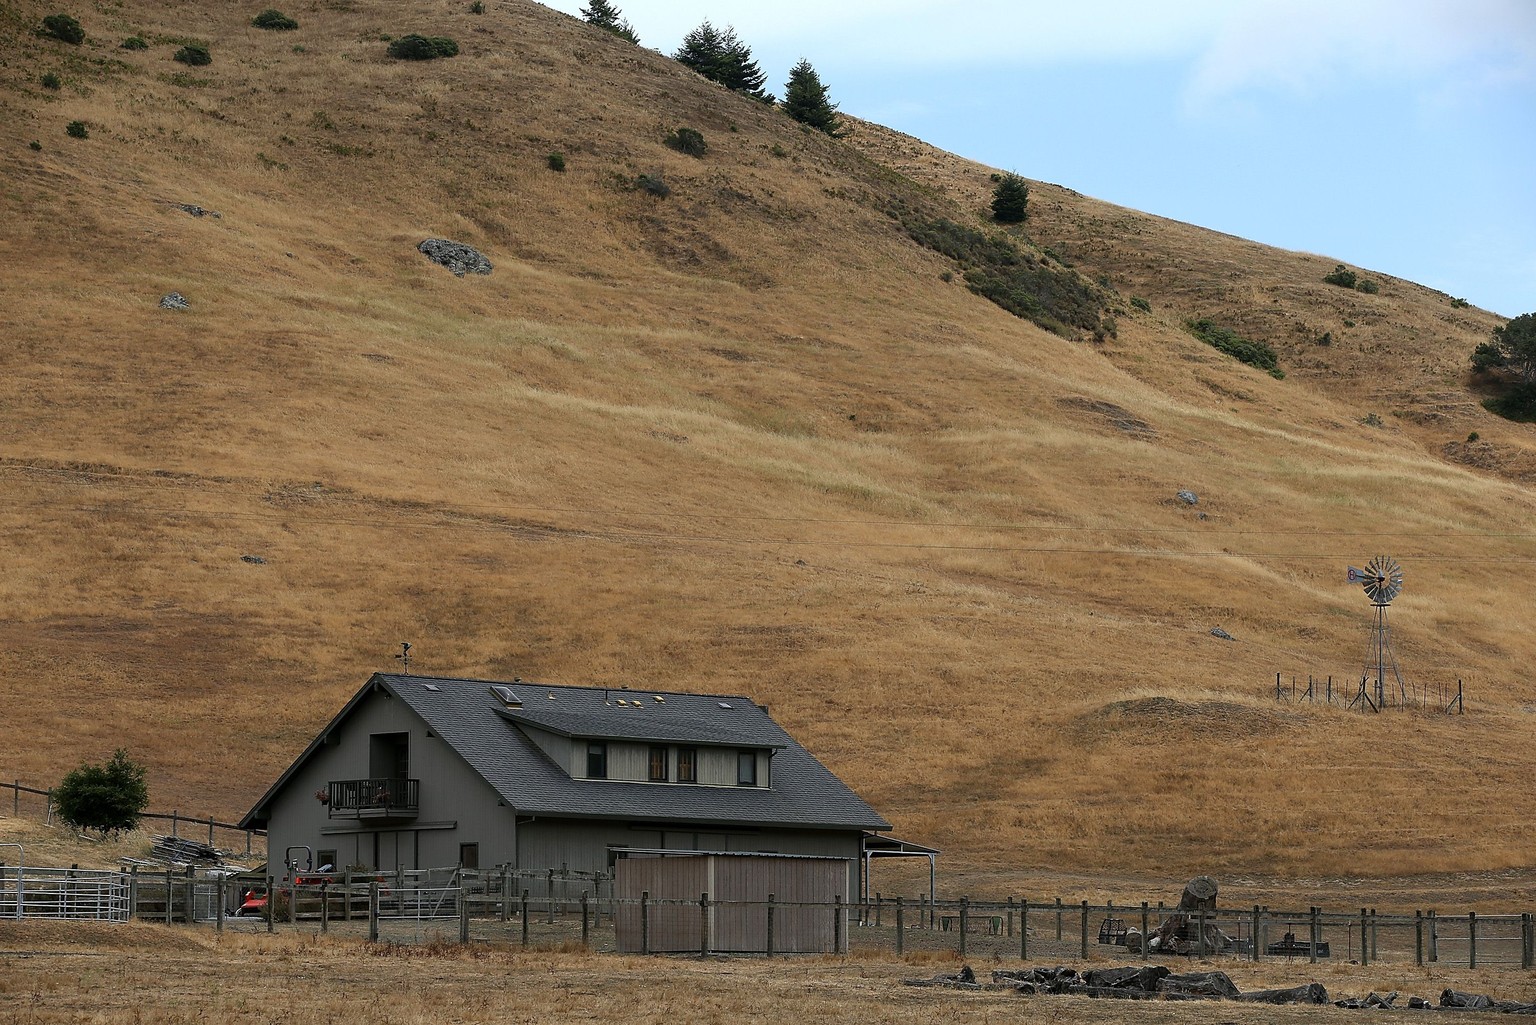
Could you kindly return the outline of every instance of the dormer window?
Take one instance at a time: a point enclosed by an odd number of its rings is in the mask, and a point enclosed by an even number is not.
[[[653,745],[649,748],[648,771],[648,781],[653,782],[667,782],[669,778],[669,749],[663,745]]]
[[[606,742],[592,741],[587,744],[587,777],[591,779],[608,779],[608,752]]]
[[[737,786],[757,786],[758,779],[757,770],[757,755],[755,751],[749,750],[742,750],[737,752]]]

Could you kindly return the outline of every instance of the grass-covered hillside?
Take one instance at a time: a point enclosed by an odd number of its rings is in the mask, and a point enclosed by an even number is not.
[[[1529,767],[1536,685],[1530,681],[1535,432],[1484,413],[1467,377],[1467,355],[1501,319],[1368,269],[1375,295],[1322,281],[1348,254],[1289,253],[1033,183],[1026,223],[1005,231],[986,219],[992,171],[866,123],[833,140],[639,47],[530,2],[313,2],[288,5],[293,31],[252,27],[258,8],[145,0],[77,4],[81,45],[34,34],[51,5],[9,0],[0,4],[0,539],[0,646],[8,743],[0,775],[40,786],[120,745],[148,765],[155,807],[241,814],[350,693],[410,640],[416,671],[751,694],[910,838],[944,848],[944,879],[997,894],[1041,873],[1319,877],[1531,869],[1536,813]],[[1408,581],[1391,614],[1402,667],[1415,682],[1467,682],[1467,715],[1368,715],[1273,704],[1274,673],[1359,675],[1370,606],[1343,573],[1380,551],[1401,559]],[[457,278],[416,251],[430,237],[476,246],[495,270]],[[1189,332],[1201,320],[1274,355],[1276,374],[1243,363]],[[456,57],[391,60],[386,41],[411,33],[456,41]],[[664,144],[681,127],[704,137],[702,157]],[[207,47],[208,65],[173,59],[187,45]]]

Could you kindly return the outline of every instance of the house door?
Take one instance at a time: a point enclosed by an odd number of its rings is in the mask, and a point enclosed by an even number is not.
[[[402,780],[410,778],[409,745],[409,733],[372,734],[370,738],[370,763],[369,776],[373,779],[385,779]]]

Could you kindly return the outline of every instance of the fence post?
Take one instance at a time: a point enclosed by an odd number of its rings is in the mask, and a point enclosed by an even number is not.
[[[1084,899],[1081,903],[1081,955],[1084,960],[1089,959],[1089,903]]]
[[[227,878],[221,876],[217,878],[215,894],[215,917],[216,933],[222,933],[224,928],[225,902],[227,883]]]
[[[1429,962],[1434,963],[1438,962],[1438,936],[1437,913],[1433,908],[1427,912],[1429,935]]]
[[[1313,906],[1310,910],[1310,924],[1309,963],[1316,964],[1318,959],[1317,947],[1321,939],[1320,908]]]
[[[351,868],[344,870],[343,889],[344,896],[342,912],[343,910],[343,922],[350,922],[352,918],[352,905],[353,883]]]
[[[329,928],[329,899],[328,884],[322,880],[320,890],[321,912],[321,933],[327,933]]]
[[[277,910],[278,893],[274,878],[269,872],[266,882],[266,894],[265,915],[268,933],[274,933]]]
[[[878,890],[875,896],[875,904],[874,923],[877,928],[882,926],[883,896]]]
[[[138,865],[132,865],[129,871],[129,878],[128,907],[130,920],[136,920],[138,915],[138,897],[139,893],[138,876]]]
[[[171,815],[173,828],[172,837],[177,839],[179,836],[178,830],[179,826],[178,810],[174,809]]]
[[[547,924],[553,925],[555,918],[554,870],[552,868],[547,871],[547,898],[548,902],[547,913]]]
[[[650,955],[649,890],[643,890],[641,896],[641,954]]]
[[[1141,959],[1146,962],[1149,958],[1149,904],[1144,899],[1141,903]]]
[[[581,893],[581,931],[581,940],[583,947],[589,946],[589,908],[588,893],[584,888]]]
[[[1020,960],[1028,960],[1028,914],[1029,904],[1027,895],[1020,898],[1019,930],[1020,942]]]
[[[958,948],[959,955],[963,959],[967,954],[967,938],[969,919],[969,902],[967,896],[962,896],[960,900],[958,916],[959,933]]]
[[[369,881],[368,902],[368,942],[377,942],[379,935],[379,921],[380,903],[379,884],[376,878]]]
[[[510,885],[511,879],[509,867],[504,865],[502,871],[500,912],[500,921],[504,923],[510,921],[511,891]]]
[[[251,842],[252,838],[252,831],[248,829],[245,832],[245,852],[246,856],[250,856],[252,852]]]
[[[1536,960],[1536,938],[1533,934],[1533,917],[1531,912],[1522,913],[1522,968],[1529,969],[1533,967],[1533,960]]]
[[[1010,939],[1014,934],[1014,910],[1015,898],[1010,895],[1007,902],[1006,917],[1006,934]]]
[[[173,899],[174,893],[173,888],[172,869],[167,867],[164,874],[164,889],[165,903],[163,919],[166,925],[172,924]]]
[[[1424,927],[1423,914],[1421,910],[1415,910],[1415,965],[1423,966],[1424,961]]]
[[[1468,912],[1469,958],[1469,968],[1477,968],[1477,924],[1475,911]]]
[[[766,919],[766,942],[765,955],[770,958],[775,955],[775,937],[774,933],[775,921],[775,893],[769,893],[767,898]]]
[[[700,914],[700,957],[707,957],[710,952],[709,907],[709,891],[703,891],[699,902]]]
[[[1373,907],[1370,910],[1370,952],[1372,960],[1378,960],[1378,932],[1377,909]]]
[[[839,954],[846,953],[847,942],[845,929],[847,917],[842,894],[836,894],[834,900],[834,952]]]
[[[1207,957],[1207,951],[1205,942],[1207,921],[1207,914],[1205,908],[1200,908],[1198,916],[1197,955],[1202,958]]]
[[[525,888],[521,891],[519,912],[521,923],[521,945],[526,948],[529,943],[529,890]],[[642,905],[642,914],[644,909]]]
[[[208,839],[209,846],[213,846],[214,842],[214,829],[215,825],[213,816],[211,814],[208,821],[209,841]]]
[[[461,876],[458,894],[459,909],[459,944],[468,944],[470,935],[470,904],[469,881]]]
[[[1260,906],[1254,905],[1253,912],[1250,945],[1251,945],[1250,960],[1256,962],[1260,959],[1261,940],[1260,935]]]
[[[13,800],[13,817],[19,817],[19,797],[21,785],[18,778],[14,783]]]
[[[1360,908],[1360,938],[1361,942],[1360,963],[1362,967],[1369,966],[1370,960],[1367,927],[1368,921],[1366,908]]]
[[[904,935],[905,931],[904,910],[904,898],[899,895],[895,899],[896,908],[895,912],[896,920],[895,951],[898,957],[904,954]]]
[[[1063,907],[1061,898],[1059,896],[1055,898],[1056,914],[1056,941],[1062,940],[1063,918]]]

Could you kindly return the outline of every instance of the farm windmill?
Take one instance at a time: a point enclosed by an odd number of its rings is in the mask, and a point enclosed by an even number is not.
[[[1387,611],[1394,598],[1400,593],[1403,583],[1403,572],[1397,561],[1389,556],[1377,555],[1368,562],[1364,570],[1349,566],[1347,579],[1352,583],[1360,583],[1375,609],[1375,622],[1372,631],[1370,650],[1356,701],[1364,700],[1369,705],[1371,701],[1366,689],[1373,672],[1375,681],[1374,710],[1379,711],[1385,706],[1385,675],[1389,669],[1397,682],[1401,698],[1405,698],[1405,689],[1401,674],[1391,647]]]

